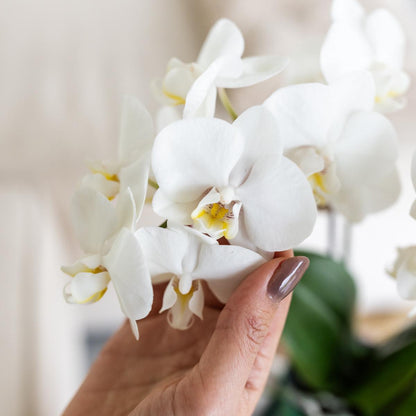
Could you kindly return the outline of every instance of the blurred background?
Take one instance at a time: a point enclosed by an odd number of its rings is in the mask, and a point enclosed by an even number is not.
[[[69,209],[71,196],[86,168],[86,159],[110,159],[116,150],[122,97],[126,94],[138,96],[153,113],[157,108],[148,84],[155,77],[163,75],[168,58],[175,56],[186,62],[194,61],[209,28],[219,17],[229,17],[240,27],[246,40],[246,54],[280,54],[292,57],[292,63],[285,73],[258,86],[240,90],[230,96],[239,112],[249,105],[259,104],[277,87],[290,83],[319,79],[319,48],[329,25],[330,0],[227,0],[154,0],[150,1],[118,0],[38,0],[1,0],[0,27],[0,287],[1,294],[0,399],[3,415],[46,416],[59,414],[79,386],[97,350],[123,319],[113,292],[109,290],[99,303],[84,307],[65,304],[61,293],[67,279],[60,271],[61,264],[70,264],[81,254],[71,229]],[[406,109],[391,117],[398,131],[401,144],[400,166],[403,186],[402,196],[393,208],[372,216],[353,228],[349,266],[358,279],[359,293],[357,324],[364,337],[373,338],[382,337],[406,323],[406,312],[411,305],[398,297],[394,283],[384,270],[394,260],[396,247],[416,243],[416,223],[407,215],[415,194],[410,181],[410,159],[415,148],[416,81],[408,94],[409,103]],[[367,9],[384,6],[393,11],[403,24],[408,37],[407,72],[416,77],[416,0],[362,0]],[[324,215],[319,218],[314,234],[305,242],[305,247],[325,251],[327,239],[327,219]],[[142,224],[157,224],[158,220],[146,209]]]

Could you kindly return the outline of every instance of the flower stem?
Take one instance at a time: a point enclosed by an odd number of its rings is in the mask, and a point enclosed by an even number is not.
[[[148,184],[153,187],[153,188],[157,190],[159,187],[156,181],[153,180],[149,178],[148,180]]]
[[[224,88],[219,88],[219,97],[223,106],[230,116],[233,121],[237,119],[238,115],[234,109],[228,96]]]

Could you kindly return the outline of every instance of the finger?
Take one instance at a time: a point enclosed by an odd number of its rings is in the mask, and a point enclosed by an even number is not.
[[[270,325],[270,330],[263,343],[260,348],[245,386],[246,395],[251,414],[261,395],[265,387],[275,356],[276,352],[283,330],[287,315],[289,310],[291,299],[291,295],[288,295],[279,305]]]
[[[292,249],[290,249],[288,250],[275,252],[273,258],[288,257],[293,257],[294,254]]]
[[[219,317],[216,328],[196,370],[205,390],[226,403],[229,397],[243,392],[257,356],[270,330],[272,322],[281,301],[291,293],[310,263],[306,257],[293,257],[273,259],[262,266],[246,278],[230,298]],[[282,326],[286,316],[278,314],[277,318]]]

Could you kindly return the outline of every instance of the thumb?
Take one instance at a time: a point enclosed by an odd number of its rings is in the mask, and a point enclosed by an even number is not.
[[[217,403],[222,402],[225,408],[229,406],[230,398],[245,397],[250,398],[250,394],[242,395],[246,390],[252,390],[252,384],[249,379],[259,370],[258,355],[264,356],[264,350],[275,352],[286,317],[289,304],[281,303],[294,289],[309,265],[309,260],[305,257],[295,257],[274,259],[263,265],[244,280],[228,301],[220,315],[212,337],[200,361],[198,370],[199,376],[208,395],[216,398]],[[274,353],[270,353],[267,357],[267,363],[262,362],[261,367],[265,373],[262,377],[256,374],[256,378],[263,378],[265,383]],[[278,330],[278,334],[272,333]]]

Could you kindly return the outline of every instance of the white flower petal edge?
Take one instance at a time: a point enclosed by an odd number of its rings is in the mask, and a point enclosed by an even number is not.
[[[113,235],[117,230],[117,218],[114,206],[105,196],[90,188],[82,187],[75,192],[72,201],[71,211],[72,215],[72,220],[76,236],[82,248],[86,253],[91,254],[100,253],[103,249],[105,241]]]
[[[311,232],[316,216],[316,209],[310,188],[299,168],[282,157],[282,147],[278,125],[268,110],[259,106],[251,108],[245,112],[231,125],[219,119],[189,119],[176,122],[164,129],[156,138],[153,153],[153,170],[159,185],[153,203],[153,207],[156,213],[165,215],[168,220],[181,220],[184,225],[191,225],[215,238],[225,237],[230,240],[238,235],[239,218],[242,218],[247,227],[248,235],[259,249],[270,251],[284,250],[303,241]],[[285,224],[296,225],[294,232],[289,235]],[[259,161],[266,157],[269,158],[262,169]],[[276,213],[286,215],[277,220]],[[193,203],[194,207],[189,217],[190,208]],[[259,200],[270,205],[264,206]],[[286,191],[280,193],[279,188]]]
[[[217,21],[210,30],[201,48],[197,61],[197,63],[203,67],[207,67],[218,58],[223,57],[232,56],[241,57],[244,51],[244,39],[242,34],[238,27],[231,21],[223,18]]]
[[[289,63],[289,59],[284,57],[276,56],[257,56],[253,57],[242,58],[242,65],[241,74],[237,77],[219,76],[216,81],[216,86],[223,88],[239,88],[251,86],[264,81],[276,75],[285,69]]]
[[[335,159],[336,173],[341,185],[337,193],[333,195],[332,204],[352,222],[361,221],[367,213],[380,211],[392,205],[398,198],[401,188],[396,162],[398,157],[398,142],[396,133],[390,121],[380,114],[373,112],[356,112],[349,118],[335,146]]]
[[[244,223],[251,241],[258,247],[269,252],[286,250],[295,247],[312,232],[317,215],[315,201],[307,180],[302,171],[291,161],[285,157],[281,158],[278,169],[274,157],[266,156],[256,161],[253,167],[251,173],[247,180],[239,189],[239,194],[244,210]]]
[[[199,261],[197,266],[194,271],[194,277],[207,281],[208,285],[214,294],[222,303],[226,303],[230,296],[245,277],[261,265],[267,261],[259,254],[246,248],[230,245],[202,245],[200,252]]]
[[[154,138],[154,129],[152,117],[143,104],[137,98],[130,96],[124,97],[121,123],[118,153],[119,160],[121,165],[125,166],[141,158],[144,154],[148,153],[152,146]]]
[[[168,310],[168,323],[176,329],[187,329],[192,325],[195,315],[202,319],[202,313],[204,301],[203,289],[201,281],[206,281],[213,292],[221,302],[225,302],[244,277],[266,261],[262,256],[245,248],[234,246],[221,246],[214,240],[188,227],[172,224],[166,229],[155,227],[142,228],[136,232],[136,236],[142,247],[145,260],[151,274],[153,283],[165,281],[169,282],[165,290],[161,312]]]
[[[144,258],[141,247],[132,231],[125,228],[121,230],[107,255],[103,257],[103,264],[108,271],[119,300],[122,311],[130,321],[131,327],[137,340],[139,336],[136,320],[142,319],[148,315],[151,309],[153,301],[153,290],[149,271],[145,264]]]

